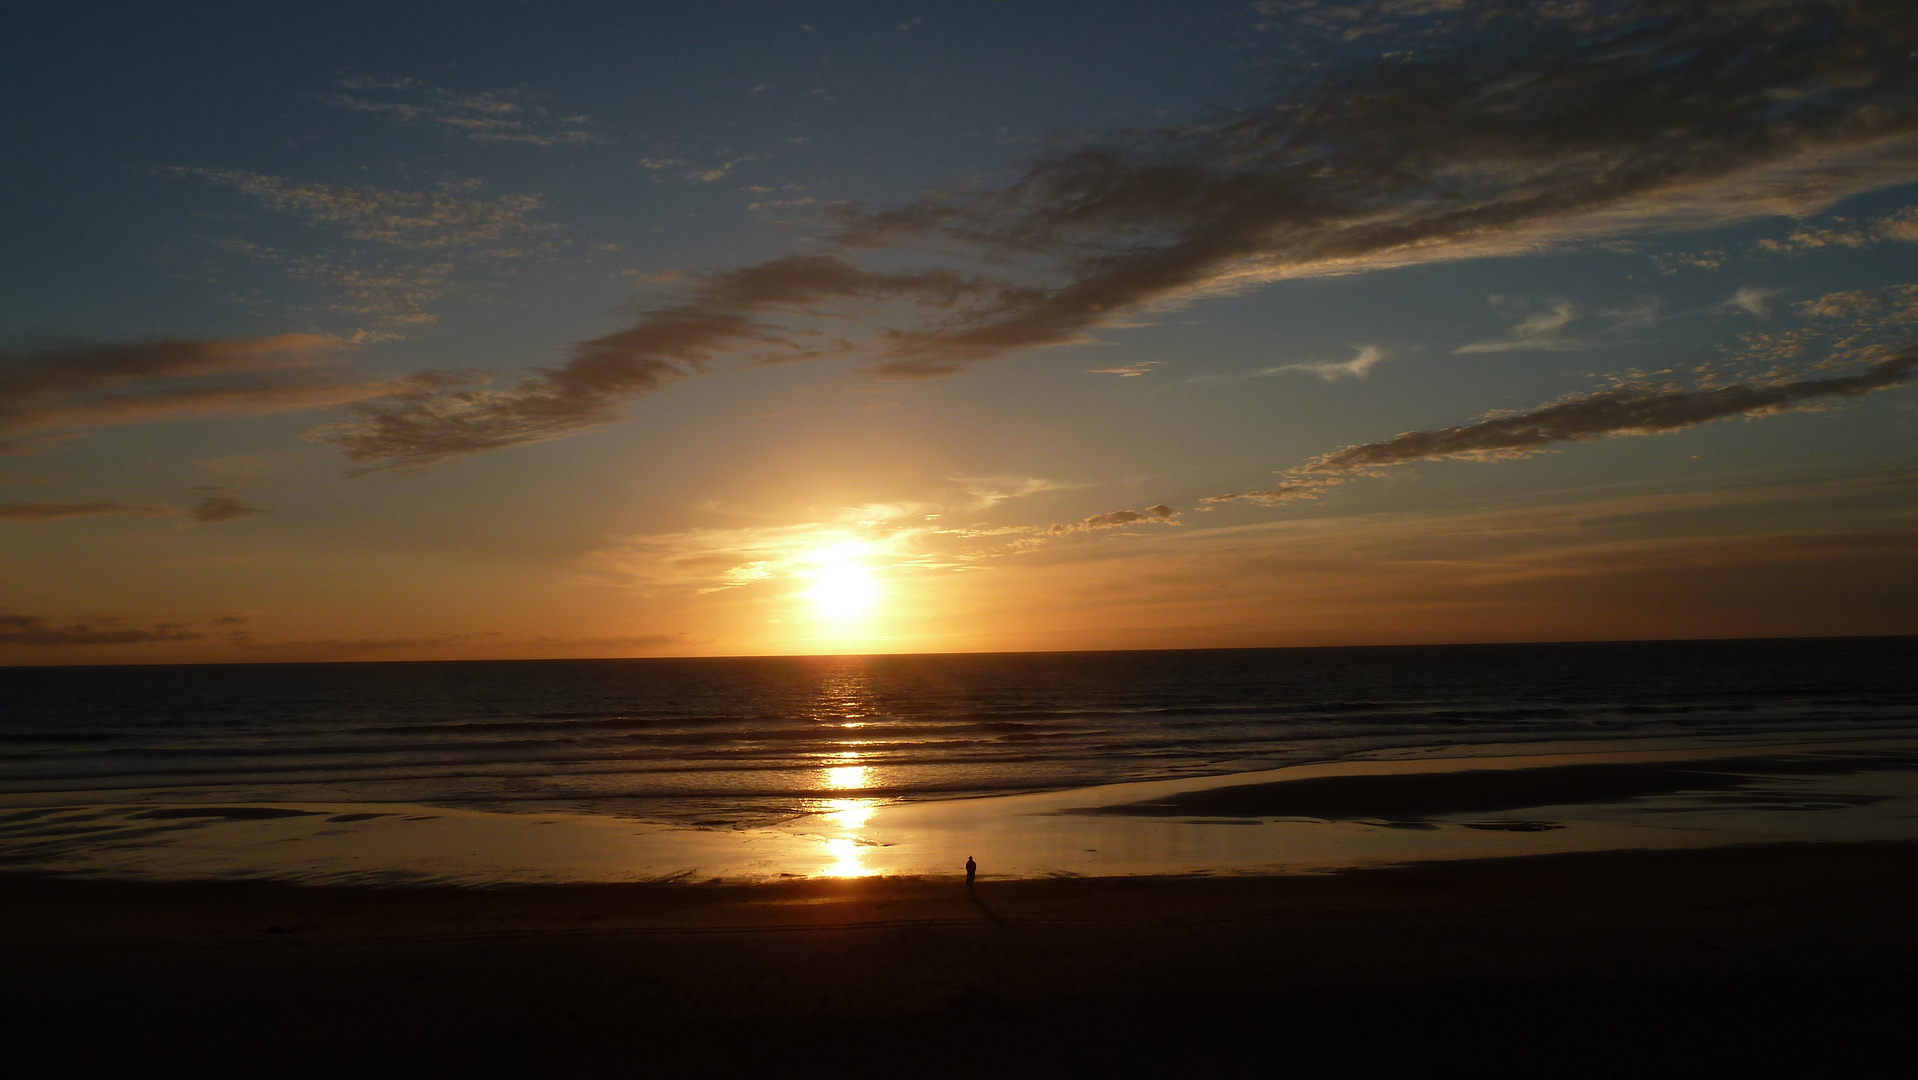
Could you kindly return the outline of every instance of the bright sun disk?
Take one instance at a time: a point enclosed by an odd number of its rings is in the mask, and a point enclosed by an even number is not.
[[[837,620],[854,618],[864,613],[878,596],[879,587],[870,569],[860,562],[856,554],[842,547],[828,549],[815,553],[811,560],[816,566],[810,573],[812,583],[805,593],[821,616]]]

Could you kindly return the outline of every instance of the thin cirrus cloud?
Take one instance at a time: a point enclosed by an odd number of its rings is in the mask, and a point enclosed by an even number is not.
[[[335,233],[348,242],[341,250],[319,253],[296,253],[241,238],[217,238],[211,243],[221,251],[273,265],[292,279],[319,285],[331,293],[330,311],[372,321],[352,332],[355,344],[403,339],[414,326],[435,321],[427,306],[450,290],[458,269],[534,256],[552,249],[557,227],[535,219],[542,203],[537,195],[510,194],[487,198],[479,181],[447,181],[425,190],[388,189],[375,186],[302,182],[267,174],[194,168],[170,168],[161,171],[232,189],[270,210]]]
[[[1387,353],[1378,346],[1368,346],[1357,347],[1357,355],[1351,360],[1339,362],[1332,361],[1290,364],[1267,369],[1258,374],[1271,375],[1294,371],[1311,373],[1329,382],[1347,378],[1362,379],[1368,375],[1371,369],[1386,358]]]
[[[489,246],[479,254],[494,257],[519,257],[541,250],[555,230],[554,226],[532,220],[543,203],[538,195],[510,194],[489,199],[481,196],[483,185],[477,181],[447,181],[426,190],[385,189],[374,186],[299,182],[284,177],[241,171],[173,167],[164,171],[236,190],[272,210],[337,230],[351,240],[417,250],[443,250]]]
[[[457,92],[414,78],[376,78],[343,74],[334,83],[340,90],[319,99],[336,107],[372,114],[403,124],[425,124],[455,137],[481,143],[516,144],[545,147],[590,145],[604,141],[591,130],[591,117],[557,113],[517,91]]]
[[[1513,326],[1507,338],[1468,343],[1454,350],[1456,355],[1533,351],[1564,351],[1591,348],[1591,343],[1564,336],[1564,332],[1576,318],[1575,305],[1562,301],[1551,304],[1546,310],[1529,315]]]
[[[627,330],[575,344],[570,358],[509,390],[420,394],[363,410],[323,433],[365,469],[427,466],[453,457],[552,438],[615,419],[620,402],[711,367],[734,352],[821,355],[811,331],[760,317],[804,306],[813,315],[889,300],[915,308],[913,316],[834,349],[865,356],[878,377],[936,378],[1018,350],[1073,343],[1156,310],[1276,280],[1534,251],[1559,244],[1662,228],[1706,226],[1819,209],[1844,196],[1918,178],[1918,9],[1910,5],[1754,0],[1709,5],[1666,0],[1547,5],[1509,0],[1470,5],[1278,5],[1268,13],[1303,33],[1335,29],[1330,59],[1297,65],[1271,98],[1182,127],[1095,136],[1035,161],[1005,187],[932,195],[890,211],[843,210],[826,254],[781,259],[708,277],[680,302],[652,310]],[[1002,278],[960,278],[945,271],[865,271],[850,261],[861,249],[929,246],[982,259]],[[739,284],[778,279],[783,286],[748,293]]]
[[[159,623],[148,626],[126,626],[121,620],[95,617],[75,620],[63,625],[43,616],[0,614],[0,645],[45,646],[84,646],[141,644],[200,640],[207,636],[175,623]]]
[[[1086,373],[1097,374],[1107,374],[1123,377],[1138,377],[1151,373],[1153,369],[1161,366],[1159,361],[1144,361],[1128,364],[1089,369]]]
[[[223,238],[212,242],[221,251],[269,263],[292,279],[317,284],[329,290],[333,299],[325,306],[333,312],[371,320],[372,325],[359,328],[352,336],[353,343],[361,344],[402,339],[414,328],[437,320],[426,308],[449,290],[456,267],[452,261],[441,260],[421,265],[374,262],[366,264],[336,255],[300,255],[239,238]]]
[[[1392,466],[1449,458],[1481,460],[1530,456],[1558,443],[1593,441],[1610,437],[1667,433],[1730,417],[1764,415],[1806,406],[1822,400],[1850,398],[1904,384],[1918,368],[1918,348],[1910,348],[1874,362],[1859,374],[1687,389],[1632,385],[1569,397],[1525,412],[1489,417],[1471,424],[1404,433],[1388,439],[1345,447],[1287,471],[1279,484],[1269,489],[1209,497],[1206,504],[1243,500],[1269,504],[1315,497],[1326,488]]]
[[[445,377],[430,375],[372,381],[345,377],[333,363],[342,343],[322,335],[288,334],[260,338],[186,339],[130,343],[71,345],[19,353],[0,353],[0,453],[28,453],[47,440],[76,429],[227,415],[252,415],[317,409],[405,392],[424,385],[439,385]]]
[[[22,502],[0,503],[0,520],[39,522],[84,516],[107,515],[167,516],[176,512],[167,507],[104,501],[85,502]]]

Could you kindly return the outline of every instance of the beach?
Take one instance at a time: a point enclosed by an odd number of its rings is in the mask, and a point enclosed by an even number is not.
[[[153,882],[9,876],[0,892],[8,1045],[67,1071],[184,1060],[218,1071],[398,1073],[423,1068],[632,1075],[670,1066],[728,1075],[952,1075],[1219,1068],[1256,1074],[1499,1071],[1601,1076],[1613,1070],[1717,1072],[1908,1065],[1913,966],[1918,957],[1918,845],[1907,843],[1753,845],[1696,851],[1578,853],[1286,875],[983,880],[969,893],[958,877],[827,879],[755,884],[629,884],[387,889],[250,882]]]
[[[0,1020],[11,1058],[43,1074],[175,1070],[274,1075],[1484,1075],[1793,1075],[1906,1072],[1918,945],[1918,690],[1905,640],[1096,655],[165,669],[114,672],[14,671],[0,784]]]

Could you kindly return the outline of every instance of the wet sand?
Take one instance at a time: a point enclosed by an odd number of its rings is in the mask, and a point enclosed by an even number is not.
[[[190,1063],[207,1072],[647,1075],[667,1067],[721,1075],[1050,1075],[1082,1073],[1389,1075],[1507,1072],[1553,1075],[1901,1072],[1911,1063],[1910,1019],[1918,1002],[1918,844],[1786,844],[1685,851],[1621,851],[1443,863],[1322,875],[1006,880],[985,877],[970,895],[957,879],[876,878],[747,885],[655,884],[383,889],[243,883],[96,881],[28,876],[0,877],[0,1007],[10,1059],[66,1072]]]
[[[1880,797],[1821,793],[1809,798],[1764,791],[1763,779],[1844,775],[1867,771],[1908,770],[1918,765],[1918,758],[1906,752],[1843,756],[1785,755],[1724,756],[1666,761],[1620,761],[1491,769],[1466,767],[1444,772],[1320,776],[1174,792],[1157,798],[1075,811],[1085,813],[1167,817],[1315,818],[1325,820],[1372,819],[1399,822],[1419,822],[1446,815],[1500,813],[1549,806],[1613,803],[1658,796],[1685,795],[1806,809],[1828,809],[1835,805],[1867,805]]]

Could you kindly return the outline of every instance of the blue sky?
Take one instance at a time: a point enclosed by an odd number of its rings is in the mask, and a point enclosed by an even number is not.
[[[1898,3],[1380,3],[337,5],[288,13],[236,5],[30,5],[3,18],[9,166],[0,178],[0,659],[15,663],[1130,647],[1914,632],[1912,327],[1918,323],[1918,17]]]

